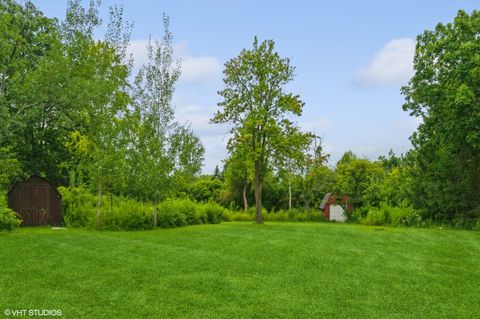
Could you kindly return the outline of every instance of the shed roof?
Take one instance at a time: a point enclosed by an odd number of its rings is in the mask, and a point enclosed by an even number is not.
[[[47,179],[41,176],[37,175],[31,175],[30,177],[24,180],[16,182],[12,185],[6,195],[8,196],[17,184],[26,182],[32,179],[33,178],[37,178],[42,180],[50,185],[58,195],[61,199],[62,196],[55,185],[54,184],[54,183]]]
[[[331,193],[327,193],[327,195],[326,193],[320,205],[320,209],[323,210],[326,205],[328,201],[328,200],[332,194]]]

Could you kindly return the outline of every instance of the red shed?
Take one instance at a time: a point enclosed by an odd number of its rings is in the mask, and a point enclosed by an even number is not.
[[[7,194],[8,200],[8,206],[21,217],[23,226],[52,225],[59,226],[62,220],[61,211],[61,196],[53,183],[45,178],[38,176],[32,176],[24,181],[15,183]]]
[[[345,205],[347,205],[347,209],[351,210],[353,209],[352,205],[348,204],[349,199],[348,195],[343,195],[338,202],[336,199],[336,195],[335,195],[331,193],[327,193],[324,197],[320,205],[320,210],[322,210],[324,217],[328,220],[332,220],[331,211],[332,208],[338,208],[342,206],[342,210]],[[336,205],[336,204],[340,204],[341,205]]]

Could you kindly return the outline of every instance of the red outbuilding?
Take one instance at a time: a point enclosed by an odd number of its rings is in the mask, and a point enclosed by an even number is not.
[[[333,220],[344,221],[345,217],[343,213],[344,209],[353,210],[353,206],[347,202],[350,200],[348,195],[342,195],[338,201],[336,195],[331,193],[327,193],[324,197],[320,205],[320,209],[323,213],[323,216],[328,220]],[[341,216],[339,215],[343,215],[343,219]]]

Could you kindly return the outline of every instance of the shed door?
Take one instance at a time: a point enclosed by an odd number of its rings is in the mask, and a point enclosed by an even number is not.
[[[50,203],[50,197],[49,190],[48,186],[44,185],[35,185],[35,205],[36,215],[35,213],[36,221],[35,225],[43,225],[48,224]]]
[[[21,209],[20,213],[22,217],[24,225],[35,225],[35,220],[34,216],[35,212],[35,208],[34,189],[33,184],[21,184]]]

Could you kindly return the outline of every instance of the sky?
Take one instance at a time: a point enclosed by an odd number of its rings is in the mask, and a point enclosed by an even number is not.
[[[296,78],[286,87],[290,92],[298,94],[305,103],[303,115],[295,120],[299,126],[322,137],[325,151],[330,154],[330,165],[334,164],[348,149],[360,156],[374,160],[392,150],[397,154],[403,154],[411,148],[409,137],[421,121],[401,109],[404,99],[400,92],[401,86],[406,84],[413,73],[413,61],[416,35],[435,28],[438,23],[452,22],[459,8],[469,12],[480,7],[480,1],[443,0],[361,1],[289,1],[177,0],[151,1],[143,0],[104,0],[99,10],[105,25],[108,20],[108,7],[115,4],[123,6],[126,19],[134,24],[129,52],[134,55],[136,68],[146,61],[146,44],[150,35],[160,39],[163,33],[162,14],[170,16],[170,28],[174,37],[176,56],[182,60],[182,75],[177,85],[173,103],[178,121],[191,124],[192,129],[201,138],[206,150],[203,173],[212,173],[216,165],[222,166],[222,162],[228,155],[225,147],[228,139],[228,127],[209,123],[221,100],[217,93],[222,87],[222,72],[224,63],[238,55],[243,48],[251,48],[254,36],[258,36],[259,40],[274,39],[278,53],[283,57],[289,57],[296,68]],[[46,16],[63,19],[68,1],[52,0],[33,0]]]

